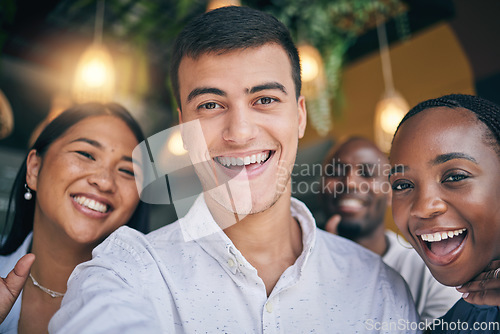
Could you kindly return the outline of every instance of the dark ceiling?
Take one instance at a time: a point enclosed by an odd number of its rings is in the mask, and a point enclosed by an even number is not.
[[[92,41],[96,11],[96,0],[15,0],[3,0],[14,4],[15,12],[8,20],[0,16],[1,28],[6,32],[6,39],[3,49],[3,53],[45,66],[57,68],[57,60],[52,51],[69,42],[79,41],[86,45]],[[165,47],[188,19],[203,12],[207,1],[199,0],[192,0],[188,11],[179,10],[177,1],[107,0],[104,26],[105,34],[113,42],[128,42],[130,38],[145,36],[149,42],[156,41],[156,48],[153,43],[148,43],[154,54],[150,56],[153,62],[163,62],[169,50]],[[452,19],[455,15],[455,0],[404,0],[408,7],[408,24],[410,33],[415,33],[440,21]],[[378,42],[375,29],[371,29],[357,38],[355,42],[348,50],[347,63],[378,49]],[[273,0],[248,0],[243,3],[254,8],[277,10]],[[388,24],[388,37],[390,41],[400,40],[401,36],[392,19]],[[148,18],[146,12],[151,10],[145,6],[154,6],[155,16]],[[149,22],[151,26],[146,26],[142,22]],[[141,20],[139,24],[130,23]]]
[[[67,63],[59,55],[70,52],[77,57],[93,40],[96,0],[1,0],[0,15],[0,33],[1,59],[8,59],[11,68],[0,68],[0,88],[9,99],[15,112],[16,126],[14,133],[0,142],[0,146],[24,149],[27,145],[27,139],[34,128],[46,115],[50,107],[50,98],[54,88],[49,84],[45,85],[16,79],[14,64],[27,64],[56,73],[67,67]],[[147,49],[150,81],[148,91],[144,98],[151,103],[163,106],[165,116],[160,125],[163,129],[175,121],[170,111],[172,102],[167,89],[166,78],[168,74],[168,57],[171,41],[185,22],[193,16],[203,12],[206,7],[206,1],[140,0],[107,0],[104,27],[104,36],[106,44],[116,45],[118,52],[129,52],[121,45],[132,40]],[[500,2],[496,0],[469,1],[465,0],[408,0],[408,32],[412,34],[445,20],[450,22],[469,58],[475,75],[478,92],[484,92],[485,97],[498,101],[498,88],[500,84],[500,46],[496,41],[500,28],[500,21],[497,17],[500,12]],[[378,42],[375,28],[362,33],[348,50],[346,57],[346,64],[378,50]],[[402,39],[396,22],[392,20],[387,24],[389,41],[393,42]],[[267,9],[278,1],[267,0],[241,1],[252,8]],[[190,3],[189,7],[182,8],[181,3]]]

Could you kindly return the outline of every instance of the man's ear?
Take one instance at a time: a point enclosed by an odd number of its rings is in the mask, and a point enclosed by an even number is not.
[[[303,137],[304,135],[307,122],[307,114],[305,98],[304,96],[300,96],[297,102],[298,102],[298,119],[299,131],[298,135],[299,139]]]
[[[182,113],[180,108],[178,106],[177,110],[179,121],[179,123],[183,123],[182,118]]]
[[[37,152],[37,151],[33,149],[29,153],[26,160],[26,165],[27,169],[26,174],[26,182],[29,188],[37,192],[37,183],[38,177],[42,162],[42,158]]]
[[[177,109],[179,121],[181,137],[182,137],[184,151],[185,150],[187,151],[188,149],[186,145],[186,140],[184,138],[183,123],[182,116],[182,112],[180,108],[178,107]]]

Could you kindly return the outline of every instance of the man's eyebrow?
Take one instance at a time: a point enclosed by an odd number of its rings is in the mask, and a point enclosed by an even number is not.
[[[454,159],[463,159],[468,160],[476,164],[478,164],[477,163],[476,159],[469,155],[464,153],[458,152],[451,152],[453,153],[449,153],[438,155],[437,157],[430,161],[431,166],[432,165],[438,165]]]
[[[266,83],[252,87],[249,91],[248,89],[246,93],[251,94],[265,90],[268,90],[277,89],[281,91],[285,94],[288,95],[288,94],[284,86],[281,84],[277,82],[268,82],[270,83]]]
[[[398,173],[402,173],[403,175],[405,171],[410,170],[410,167],[404,165],[396,164],[395,166],[391,168],[388,177],[390,178],[393,174]]]
[[[189,102],[196,97],[200,95],[207,94],[212,94],[222,96],[226,96],[225,92],[219,89],[211,87],[199,87],[201,88],[196,88],[191,91],[187,98],[187,102]]]

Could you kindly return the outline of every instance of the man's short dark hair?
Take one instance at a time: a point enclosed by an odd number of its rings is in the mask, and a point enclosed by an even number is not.
[[[283,47],[290,60],[293,80],[295,85],[296,97],[300,96],[301,87],[300,64],[298,52],[287,28],[281,22],[271,15],[248,7],[230,6],[220,8],[203,14],[190,22],[179,34],[174,45],[170,73],[173,91],[179,107],[181,107],[178,70],[183,57],[197,58],[207,53],[220,54],[236,50],[257,47],[270,43],[274,43]]]

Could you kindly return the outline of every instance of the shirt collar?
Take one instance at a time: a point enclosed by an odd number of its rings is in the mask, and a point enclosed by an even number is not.
[[[316,241],[316,223],[314,218],[309,210],[305,204],[297,199],[291,197],[291,213],[294,218],[299,222],[302,232],[303,250],[301,254],[297,259],[296,263],[296,267],[301,273],[308,259],[314,248]]]
[[[203,193],[197,199],[185,217],[179,219],[179,223],[181,228],[184,239],[187,243],[193,241],[197,243],[208,253],[226,268],[230,271],[234,273],[243,266],[255,270],[246,260],[240,252],[215,221],[206,204]],[[307,208],[305,204],[295,198],[291,198],[291,215],[299,222],[302,232],[303,251],[296,262],[297,269],[301,272],[315,244],[316,236],[316,223],[311,213]]]

